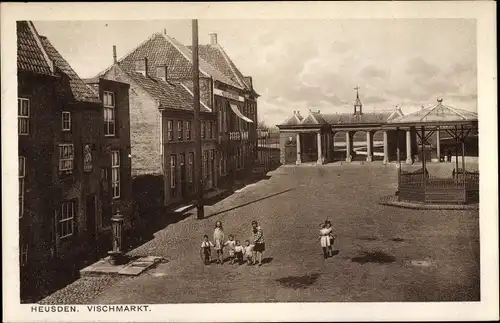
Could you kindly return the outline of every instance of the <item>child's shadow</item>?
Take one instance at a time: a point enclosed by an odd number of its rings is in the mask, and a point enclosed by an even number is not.
[[[340,252],[340,250],[336,249],[338,250],[333,250],[332,253],[331,257],[333,257],[339,254]]]
[[[271,262],[274,258],[270,257],[265,257],[267,258],[262,259],[262,264],[266,264]]]

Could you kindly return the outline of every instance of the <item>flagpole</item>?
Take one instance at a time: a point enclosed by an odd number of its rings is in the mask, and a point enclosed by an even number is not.
[[[203,189],[202,162],[201,126],[200,117],[200,99],[199,76],[199,66],[198,43],[198,22],[195,18],[192,22],[192,52],[193,68],[192,72],[193,82],[194,109],[195,151],[195,177],[196,183],[197,205],[197,219],[204,219]]]

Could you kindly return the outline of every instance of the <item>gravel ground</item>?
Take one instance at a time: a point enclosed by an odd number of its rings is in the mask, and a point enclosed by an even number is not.
[[[62,289],[50,295],[39,302],[39,304],[85,304],[92,300],[106,289],[113,285],[128,279],[123,277],[104,275],[101,276],[83,277],[68,285]]]
[[[109,278],[84,278],[44,300],[44,302],[81,303],[121,303],[255,302],[380,301],[468,301],[479,300],[479,234],[478,211],[413,210],[378,205],[380,197],[395,193],[397,179],[394,165],[386,166],[376,163],[371,165],[345,165],[338,167],[283,167],[273,172],[271,178],[252,185],[214,205],[206,207],[206,219],[197,221],[194,215],[156,232],[154,239],[132,251],[132,255],[150,255],[161,256],[168,260],[138,277],[114,281]],[[212,235],[215,220],[223,221],[225,234],[233,234],[241,241],[250,238],[250,222],[255,219],[263,227],[266,240],[265,264],[261,267],[230,264],[203,266],[200,259],[199,248],[203,234]],[[319,223],[328,218],[332,220],[335,233],[338,237],[335,243],[336,255],[328,260],[322,259],[318,238]]]

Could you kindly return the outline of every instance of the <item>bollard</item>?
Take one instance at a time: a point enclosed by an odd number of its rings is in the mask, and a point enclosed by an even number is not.
[[[124,217],[118,209],[111,219],[112,223],[112,250],[108,252],[109,257],[109,263],[112,265],[119,265],[123,262],[124,258],[123,247],[123,229]]]

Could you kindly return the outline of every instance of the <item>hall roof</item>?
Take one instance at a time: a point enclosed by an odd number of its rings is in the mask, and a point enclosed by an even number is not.
[[[285,121],[277,126],[279,127],[298,126],[331,125],[377,124],[384,124],[389,120],[403,116],[403,115],[400,109],[395,110],[364,113],[360,114],[346,113],[324,114],[319,111],[310,111],[306,117],[301,117],[298,112],[294,111],[294,115],[290,117]]]
[[[478,122],[478,115],[477,113],[461,109],[454,108],[443,104],[443,100],[438,98],[437,104],[427,107],[421,109],[412,113],[390,120],[386,123],[393,124],[410,124],[414,123],[423,124],[440,124],[453,123],[474,122]]]

